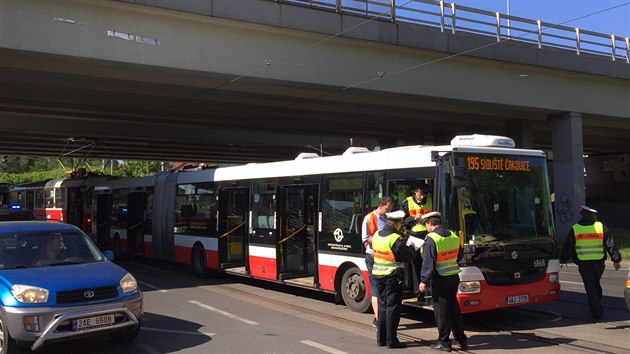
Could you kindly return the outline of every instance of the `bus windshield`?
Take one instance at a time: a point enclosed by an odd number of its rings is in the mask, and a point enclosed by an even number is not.
[[[443,182],[451,187],[443,190],[446,195],[443,199],[446,209],[450,211],[450,226],[463,232],[463,243],[470,245],[485,246],[495,244],[517,243],[545,239],[552,241],[547,243],[550,247],[555,237],[547,175],[546,161],[544,156],[532,156],[472,153],[454,153],[451,159],[442,159],[443,170],[452,175],[448,178],[444,178]]]

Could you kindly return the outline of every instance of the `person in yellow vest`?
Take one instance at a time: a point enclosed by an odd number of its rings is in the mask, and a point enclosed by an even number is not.
[[[405,348],[406,344],[399,341],[397,337],[397,330],[402,308],[402,284],[404,280],[403,263],[412,259],[415,253],[413,246],[408,246],[398,232],[402,226],[402,221],[405,215],[403,211],[398,211],[386,213],[388,221],[386,225],[372,236],[372,248],[374,255],[374,263],[372,273],[377,287],[378,299],[377,345],[392,348]]]
[[[596,210],[582,204],[580,213],[582,218],[570,230],[564,245],[560,259],[563,264],[572,259],[577,266],[585,287],[592,318],[597,319],[601,318],[603,309],[600,302],[602,297],[602,291],[600,280],[603,274],[605,267],[606,253],[610,254],[615,270],[620,269],[621,255],[615,244],[609,230],[602,222],[598,221]]]
[[[414,187],[412,196],[407,197],[403,202],[401,207],[405,214],[404,224],[409,231],[419,222],[422,215],[432,211],[432,199],[430,195],[430,188],[426,183],[422,183],[421,185]]]
[[[430,347],[433,349],[448,352],[452,351],[452,342],[449,337],[452,330],[455,339],[459,342],[461,350],[468,350],[467,337],[464,331],[463,322],[458,301],[456,297],[460,281],[459,277],[460,269],[457,263],[463,258],[463,252],[460,246],[460,239],[454,232],[443,227],[441,221],[441,214],[437,212],[431,212],[423,216],[428,233],[423,244],[423,258],[419,289],[420,293],[425,293],[430,283],[432,290],[432,300],[438,333],[438,342]]]

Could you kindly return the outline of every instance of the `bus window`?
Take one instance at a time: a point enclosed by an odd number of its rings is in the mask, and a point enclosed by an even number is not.
[[[323,216],[322,232],[334,232],[338,229],[353,234],[360,234],[362,218],[362,201],[363,173],[354,173],[356,174],[332,175],[324,177],[322,195],[322,209]]]
[[[183,184],[177,186],[177,190],[175,212],[175,229],[177,233],[187,234],[208,235],[213,234],[216,230],[217,192],[214,183],[203,182],[205,183]]]
[[[365,215],[377,207],[380,200],[384,195],[385,189],[385,173],[382,171],[378,171],[374,172],[366,172],[365,188],[366,198],[365,205],[365,209],[363,215]]]
[[[276,205],[276,195],[277,179],[268,179],[257,181],[254,185],[254,189],[252,203],[252,228],[257,229],[274,229]],[[265,233],[260,233],[259,238],[268,235]]]

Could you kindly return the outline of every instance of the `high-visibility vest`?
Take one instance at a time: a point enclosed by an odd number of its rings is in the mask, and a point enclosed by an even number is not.
[[[409,214],[410,216],[414,217],[417,215],[422,215],[432,211],[432,200],[431,198],[428,194],[426,197],[425,204],[421,205],[417,204],[412,196],[409,196],[406,200],[408,204]]]
[[[427,230],[425,225],[421,223],[417,223],[412,227],[411,231],[417,233],[422,232]]]
[[[374,264],[372,272],[373,276],[387,276],[392,274],[398,268],[402,268],[402,263],[396,261],[395,255],[392,249],[393,245],[400,236],[399,234],[393,233],[387,236],[380,236],[380,230],[374,234],[372,241],[372,248],[374,252]]]
[[[450,231],[450,235],[448,237],[444,237],[436,233],[429,233],[427,236],[431,238],[435,242],[437,255],[436,260],[436,270],[440,276],[448,276],[460,273],[460,269],[457,263],[457,259],[460,243],[459,237],[454,232]]]
[[[378,229],[377,223],[378,219],[379,216],[377,215],[375,211],[371,211],[367,226],[369,235],[373,236],[376,232]]]
[[[575,240],[576,252],[579,260],[582,261],[601,260],[605,257],[603,241],[604,237],[604,225],[598,221],[591,225],[583,225],[577,224],[573,225],[573,229],[575,236]]]

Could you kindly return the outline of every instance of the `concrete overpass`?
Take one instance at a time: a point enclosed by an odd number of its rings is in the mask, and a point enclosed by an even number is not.
[[[396,21],[273,1],[198,0],[194,1],[0,0],[0,154],[44,155],[55,156],[78,149],[78,155],[90,150],[90,156],[101,157],[228,162],[243,162],[291,158],[301,151],[339,152],[350,145],[380,146],[443,143],[456,134],[478,132],[514,136],[521,145],[551,150],[554,138],[551,127],[557,114],[580,119],[585,153],[630,152],[630,66],[621,54],[614,62],[606,55],[576,55],[575,51],[515,41],[497,42],[497,38]]]

